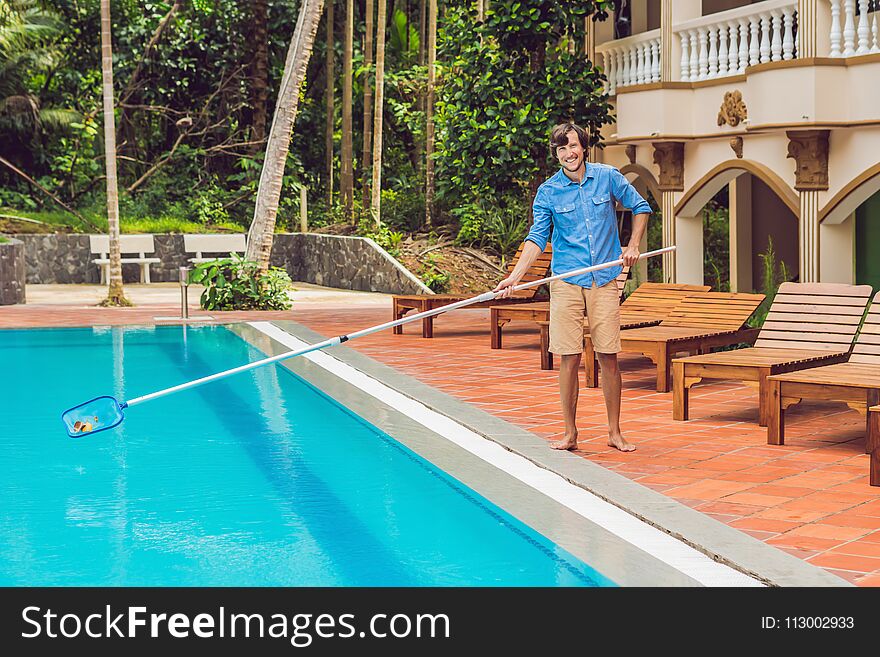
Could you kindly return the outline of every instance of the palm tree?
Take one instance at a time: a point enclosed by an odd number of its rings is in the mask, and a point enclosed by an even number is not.
[[[386,28],[387,0],[378,0],[376,52],[376,63],[374,123],[373,165],[372,176],[372,193],[371,212],[377,225],[381,222],[380,206],[381,196],[382,151],[383,135],[384,75],[385,36]]]
[[[0,155],[5,155],[21,167],[30,168],[35,144],[46,129],[67,127],[79,118],[79,114],[71,109],[43,107],[41,100],[30,88],[29,79],[36,73],[48,73],[57,65],[61,54],[54,40],[62,31],[60,19],[53,13],[32,0],[12,0],[7,2],[0,1]]]
[[[434,133],[435,129],[434,120],[434,102],[436,79],[435,63],[436,59],[437,7],[437,0],[429,0],[428,39],[428,76],[426,110],[426,156],[425,169],[426,179],[425,208],[426,212],[425,219],[426,226],[430,227],[433,222],[433,208],[435,188],[434,179]]]
[[[246,259],[258,261],[261,271],[268,270],[275,226],[283,181],[284,170],[289,150],[291,134],[297,113],[300,93],[323,9],[323,0],[302,0],[298,18],[288,51],[272,124],[269,132],[265,156],[258,189],[254,217],[249,231]]]
[[[110,12],[110,0],[100,0],[101,22],[101,63],[102,73],[104,134],[109,245],[109,278],[108,295],[102,304],[107,305],[131,305],[124,297],[121,260],[116,151],[116,134],[114,108],[111,19]]]
[[[370,188],[369,165],[372,159],[373,136],[372,131],[372,108],[373,96],[369,76],[370,71],[373,61],[373,34],[374,0],[366,0],[365,19],[364,67],[365,71],[363,85],[364,89],[363,98],[364,106],[363,123],[362,174],[362,206],[366,207],[370,199]]]
[[[333,171],[334,139],[334,100],[335,82],[334,59],[335,50],[334,31],[334,0],[330,0],[327,4],[326,23],[326,86],[325,90],[326,98],[325,149],[325,167],[327,175],[328,209],[332,208],[333,200]]]
[[[353,198],[353,146],[352,123],[353,50],[354,0],[346,0],[346,8],[345,29],[343,53],[342,132],[340,173],[340,191],[346,220],[351,221],[353,216],[352,212]]]

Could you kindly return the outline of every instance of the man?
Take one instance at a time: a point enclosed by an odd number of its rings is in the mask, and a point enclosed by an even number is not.
[[[587,133],[572,122],[554,127],[550,140],[550,149],[562,168],[540,186],[533,203],[534,220],[517,266],[494,290],[503,292],[501,299],[508,296],[546,246],[552,223],[553,269],[555,274],[621,259],[629,266],[635,265],[639,255],[639,245],[646,229],[650,207],[618,170],[611,166],[585,162],[585,152],[589,145]],[[590,332],[601,370],[602,388],[609,424],[608,445],[626,453],[636,448],[626,440],[620,431],[621,378],[616,357],[620,349],[619,296],[615,279],[621,272],[620,265],[590,273],[552,282],[550,286],[550,351],[561,357],[559,384],[565,428],[563,440],[550,444],[554,449],[571,450],[577,448],[576,416],[579,386],[578,373],[583,347],[584,316],[589,317]],[[628,246],[622,250],[617,228],[615,201],[633,212],[632,233]]]

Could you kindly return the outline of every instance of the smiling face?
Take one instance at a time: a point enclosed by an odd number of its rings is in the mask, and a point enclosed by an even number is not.
[[[579,140],[577,133],[573,130],[569,130],[566,134],[567,142],[556,147],[556,156],[560,164],[566,173],[570,178],[579,180],[582,176],[584,169],[584,162],[585,154],[584,149]]]

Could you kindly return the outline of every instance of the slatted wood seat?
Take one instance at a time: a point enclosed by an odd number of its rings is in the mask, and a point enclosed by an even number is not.
[[[774,300],[754,347],[677,359],[673,360],[673,418],[687,421],[689,412],[689,388],[705,379],[734,379],[759,388],[759,425],[767,425],[767,376],[845,361],[848,355],[872,291],[870,286],[860,285],[807,283],[782,283]]]
[[[467,296],[448,294],[436,294],[434,295],[394,295],[392,302],[393,321],[399,319],[412,310],[419,312],[429,311],[468,298]],[[522,278],[521,283],[536,281],[549,276],[552,257],[552,249],[549,240],[544,252],[539,256]],[[524,303],[532,300],[537,292],[537,287],[517,291],[508,299],[496,299],[489,302],[472,304],[471,308],[487,307],[498,304],[515,304]],[[432,316],[422,320],[422,337],[427,338],[433,338],[433,320],[438,316]],[[522,253],[525,244],[521,244],[508,266],[508,275],[512,272]],[[403,325],[392,328],[393,334],[403,334]]]
[[[770,376],[767,380],[768,408],[768,444],[784,445],[785,413],[789,407],[806,399],[817,399],[843,402],[863,412],[868,408],[880,404],[880,291],[874,297],[847,362],[828,365]],[[880,486],[880,472],[874,469],[879,458],[877,440],[869,440],[865,449],[871,451],[872,471],[871,485]],[[866,433],[875,417],[870,413],[866,421]]]
[[[502,349],[502,327],[510,321],[532,321],[537,323],[549,321],[549,301],[516,304],[498,305],[490,306],[490,345],[492,349]],[[619,293],[622,297],[625,284],[629,277],[629,267],[623,267],[621,274],[616,279]]]
[[[745,327],[746,322],[765,297],[761,294],[706,292],[698,295],[686,296],[659,325],[627,330],[621,334],[621,352],[640,353],[651,359],[657,367],[656,386],[657,392],[668,392],[670,387],[671,359],[677,354],[691,354],[702,353],[712,348],[754,341],[759,330]],[[588,387],[596,387],[598,383],[598,362],[590,337],[585,335],[584,356]]]
[[[621,330],[658,325],[685,296],[707,292],[711,287],[707,285],[644,283],[625,299],[621,306]],[[539,327],[540,338],[541,368],[547,370],[553,369],[553,355],[549,350],[549,303],[544,317],[535,320]],[[584,335],[590,332],[589,318],[584,318]],[[506,310],[515,312],[518,307],[514,306]],[[532,307],[537,304],[524,304]]]

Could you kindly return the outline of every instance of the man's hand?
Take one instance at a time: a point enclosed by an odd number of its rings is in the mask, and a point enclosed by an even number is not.
[[[640,252],[639,248],[635,246],[629,245],[624,248],[622,255],[623,264],[630,267],[634,266],[637,262],[639,258]]]
[[[501,292],[497,298],[500,299],[512,297],[513,292],[512,288],[520,282],[521,276],[517,276],[512,274],[500,282],[493,290],[493,292]]]

